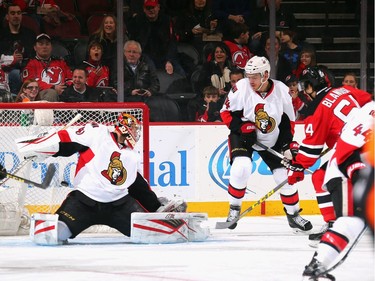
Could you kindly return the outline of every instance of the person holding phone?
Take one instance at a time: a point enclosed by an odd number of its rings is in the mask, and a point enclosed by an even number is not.
[[[142,49],[140,43],[133,40],[128,40],[124,46],[124,101],[144,102],[146,98],[158,93],[160,89],[160,83],[155,71],[150,66],[142,57]],[[117,72],[116,63],[110,68],[114,70],[110,74],[110,85],[117,89]]]

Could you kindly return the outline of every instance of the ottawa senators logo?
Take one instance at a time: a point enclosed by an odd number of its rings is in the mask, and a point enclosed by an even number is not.
[[[273,131],[276,125],[276,123],[275,119],[269,116],[267,112],[264,111],[264,104],[258,104],[255,108],[255,124],[258,129],[263,133],[269,133]]]
[[[101,173],[105,178],[109,180],[111,184],[116,185],[120,185],[124,183],[127,177],[127,172],[124,167],[122,162],[120,159],[120,153],[118,152],[113,152],[110,158],[110,162],[107,170],[103,170]]]
[[[63,72],[60,66],[52,66],[45,69],[43,70],[41,74],[41,80],[46,83],[54,85],[57,85],[61,84],[63,76]]]

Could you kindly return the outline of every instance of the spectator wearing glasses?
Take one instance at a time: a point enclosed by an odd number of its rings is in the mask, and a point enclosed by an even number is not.
[[[160,91],[160,84],[155,71],[150,66],[142,57],[142,48],[139,42],[133,40],[129,40],[124,45],[124,101],[144,101],[148,97],[154,95]],[[111,67],[110,80],[110,85],[117,89],[117,64],[116,63]]]
[[[15,100],[15,102],[26,102],[35,101],[37,96],[39,92],[39,87],[38,82],[34,79],[27,79],[29,80],[25,80],[21,87],[21,88]]]

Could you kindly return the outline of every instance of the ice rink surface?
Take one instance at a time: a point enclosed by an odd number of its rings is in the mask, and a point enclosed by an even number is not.
[[[284,216],[276,217],[247,217],[241,220],[235,230],[214,230],[215,222],[225,220],[221,218],[211,218],[207,223],[211,228],[211,236],[204,242],[194,242],[179,244],[132,244],[127,237],[117,233],[101,234],[82,234],[70,241],[68,245],[58,246],[37,246],[31,243],[27,236],[0,237],[0,281],[17,280],[38,281],[73,281],[77,280],[94,281],[115,281],[119,280],[138,281],[283,281],[300,280],[304,267],[310,260],[315,250],[308,245],[307,235],[293,235]],[[374,242],[368,231],[342,265],[332,272],[337,281],[374,281]],[[304,216],[314,224],[314,229],[318,230],[322,224],[321,216]]]

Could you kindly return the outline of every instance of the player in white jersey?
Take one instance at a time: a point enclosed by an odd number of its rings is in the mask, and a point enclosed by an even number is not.
[[[366,164],[361,158],[362,149],[373,133],[373,124],[375,113],[375,104],[372,100],[361,108],[355,108],[351,110],[346,124],[343,128],[340,136],[336,143],[334,152],[329,161],[325,175],[323,188],[327,189],[327,184],[331,181],[341,177],[344,177],[351,180],[355,190],[361,170],[366,168]],[[357,239],[365,226],[365,221],[362,219],[366,210],[355,204],[346,208],[354,208],[354,216],[339,216],[332,226],[323,235],[317,250],[308,266],[307,265],[302,275],[308,280],[334,280],[334,277],[327,272],[328,268],[332,267],[332,263],[348,246],[352,242]],[[345,198],[351,195],[345,195],[346,191],[338,187],[340,195],[335,197],[333,201],[334,207],[340,213],[346,203]]]
[[[291,98],[288,92],[289,88],[280,81],[269,79],[270,71],[269,61],[264,57],[255,56],[248,61],[245,68],[246,77],[237,82],[230,91],[221,111],[221,117],[230,130],[228,141],[231,165],[230,179],[228,188],[230,208],[227,221],[232,221],[239,217],[242,201],[246,191],[246,187],[252,170],[252,155],[255,149],[272,172],[274,179],[278,184],[287,179],[287,170],[282,166],[280,158],[254,144],[257,141],[277,151],[283,152],[291,159],[298,149],[298,143],[293,141],[295,117]],[[299,197],[297,188],[288,184],[281,188],[280,196],[290,227],[298,231],[307,232],[312,229],[311,223],[300,216]],[[237,224],[233,224],[230,228],[235,228]]]
[[[131,213],[136,212],[155,212],[162,206],[156,195],[150,188],[149,184],[140,173],[139,158],[137,152],[133,150],[140,136],[140,124],[134,116],[122,112],[118,117],[118,121],[113,132],[103,125],[95,123],[89,123],[77,129],[72,127],[51,134],[31,143],[19,150],[25,154],[46,154],[54,157],[69,156],[77,152],[79,153],[75,177],[73,181],[75,188],[67,197],[56,212],[58,215],[57,240],[62,241],[75,237],[84,230],[93,225],[100,224],[107,225],[118,230],[126,236],[130,236],[131,222]]]

